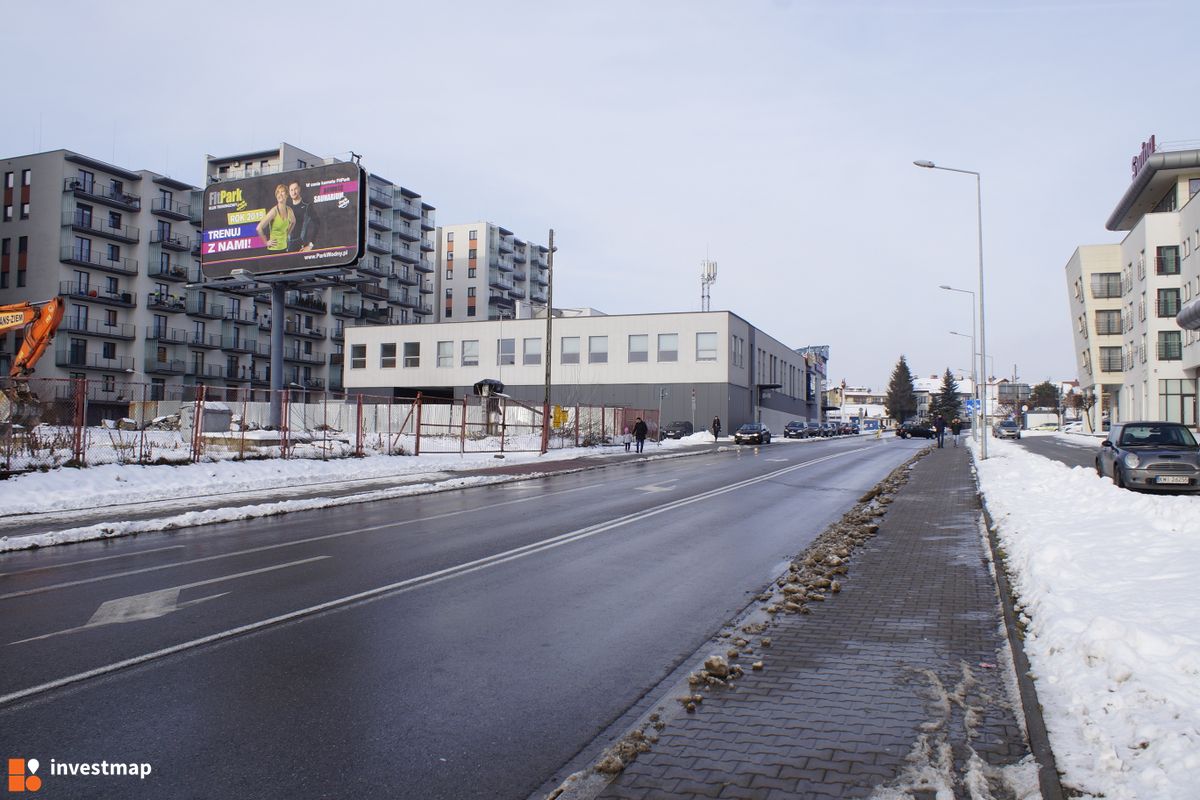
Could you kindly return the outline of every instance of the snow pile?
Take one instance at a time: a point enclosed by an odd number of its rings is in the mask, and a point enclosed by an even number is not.
[[[1200,497],[1141,495],[1117,488],[1088,469],[1072,468],[1031,454],[1016,444],[992,440],[989,460],[976,463],[987,505],[994,518],[1028,627],[1025,641],[1064,785],[1098,797],[1166,800],[1198,797],[1195,782],[1200,766]]]

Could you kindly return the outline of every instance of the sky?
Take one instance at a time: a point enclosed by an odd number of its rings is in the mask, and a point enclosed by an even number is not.
[[[1177,800],[1195,797],[1195,776],[1200,773],[1200,752],[1195,743],[1200,724],[1200,592],[1195,576],[1200,569],[1200,497],[1134,494],[1082,467],[1071,468],[1031,453],[1015,443],[992,440],[987,461],[975,461],[980,487],[1008,561],[1010,578],[1025,627],[1025,643],[1056,762],[1065,783],[1078,797]],[[302,459],[204,463],[172,467],[117,465],[27,473],[0,483],[0,494],[9,513],[90,511],[97,507],[123,508],[150,501],[182,501],[193,495],[225,495],[210,511],[193,512],[156,506],[162,518],[123,522],[118,512],[107,522],[59,532],[0,537],[0,553],[29,547],[188,527],[398,497],[453,485],[465,486],[511,479],[507,476],[454,476],[457,471],[495,465],[487,453],[471,455],[428,454],[401,458],[378,456],[323,461]],[[352,497],[289,498],[289,492],[308,485],[388,476],[390,487]],[[691,444],[711,442],[705,432],[680,440],[648,445],[647,457],[671,457]],[[1099,437],[1025,431],[1026,437],[1053,436],[1090,451],[1098,449]],[[265,497],[232,501],[227,492],[263,491]],[[811,446],[811,439],[769,445],[774,449]],[[538,461],[537,454],[509,454],[513,462]]]
[[[595,3],[458,1],[377,3],[294,0],[278,8],[229,3],[5,2],[0,48],[10,66],[0,157],[65,148],[132,169],[151,169],[199,185],[207,153],[220,156],[272,148],[285,141],[328,158],[359,153],[366,168],[422,194],[443,224],[489,220],[541,245],[555,229],[554,303],[617,314],[700,310],[701,261],[718,262],[710,307],[734,312],[788,346],[830,345],[829,379],[882,390],[902,353],[916,376],[969,371],[970,334],[975,297],[938,289],[942,283],[977,293],[980,264],[974,175],[915,168],[914,159],[980,173],[988,373],[1034,383],[1076,378],[1064,266],[1078,245],[1121,241],[1103,225],[1130,182],[1130,160],[1152,134],[1161,145],[1200,143],[1200,107],[1188,98],[1168,33],[1200,25],[1200,6],[1189,0],[1129,2],[923,0],[866,2],[623,0]]]

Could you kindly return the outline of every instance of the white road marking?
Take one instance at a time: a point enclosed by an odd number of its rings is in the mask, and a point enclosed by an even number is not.
[[[173,545],[163,547],[134,551],[126,553],[99,557],[72,562],[68,562],[30,568],[8,573],[0,573],[0,577],[9,577],[15,575],[21,575],[36,572],[70,567],[121,558],[131,557],[143,554],[159,552],[176,549],[183,549],[184,545]]]
[[[480,559],[372,589],[203,637],[0,696],[0,706],[69,685],[163,658],[172,655],[301,618],[394,594],[399,594],[459,577],[581,540],[686,506],[776,478],[781,475],[830,460],[874,448],[864,447],[833,454],[787,467],[724,487],[668,502],[656,507],[576,530]]]
[[[131,596],[104,601],[85,625],[66,629],[9,643],[13,645],[45,639],[105,625],[145,620],[157,618],[186,607],[222,596],[227,592],[179,603],[178,598],[181,591],[197,587],[283,569],[326,559],[331,556],[319,556],[296,561],[219,577]]]
[[[673,480],[665,482],[668,485],[660,484],[653,484],[635,487],[635,490],[650,493],[657,493],[671,491],[677,487],[668,484],[674,484],[678,480],[673,478]]]

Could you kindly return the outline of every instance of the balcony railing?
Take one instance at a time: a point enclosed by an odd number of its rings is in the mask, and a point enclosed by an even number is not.
[[[111,358],[105,358],[97,354],[90,354],[74,349],[62,349],[55,352],[55,366],[82,369],[88,369],[123,372],[127,370],[132,371],[136,360],[131,356],[115,356]]]
[[[186,362],[181,359],[169,359],[160,361],[155,358],[147,358],[144,363],[144,369],[147,374],[178,375],[184,375],[186,368]]]
[[[421,218],[421,209],[419,204],[407,197],[403,197],[395,204],[394,208],[403,216],[409,219],[418,220]]]
[[[368,239],[367,244],[368,249],[374,252],[382,254],[390,255],[392,251],[392,245],[389,238],[377,237],[373,235]]]
[[[335,302],[332,307],[332,313],[336,316],[355,318],[360,318],[362,311],[362,306],[359,304],[354,304],[342,302]]]
[[[183,312],[187,310],[187,304],[184,297],[156,292],[152,292],[147,295],[147,309],[167,311],[170,312]]]
[[[367,321],[374,323],[386,323],[390,322],[390,310],[386,307],[379,307],[375,308],[364,308],[362,314],[362,318]]]
[[[318,326],[304,326],[292,321],[285,321],[285,333],[287,334],[300,336],[317,339],[321,339],[325,338],[325,332],[323,328]]]
[[[217,349],[221,347],[222,343],[222,337],[218,334],[212,334],[193,331],[189,337],[187,344],[193,347],[212,349]]]
[[[162,198],[152,199],[151,206],[152,213],[174,219],[181,220],[187,220],[191,218],[191,203],[183,203]]]
[[[406,221],[401,221],[395,226],[394,231],[399,237],[407,241],[412,242],[420,241],[421,237],[421,232],[419,228]]]
[[[307,294],[293,290],[285,293],[285,305],[296,308],[305,309],[309,309],[323,313],[327,311],[327,306],[324,300],[317,296]]]
[[[422,302],[417,304],[413,309],[416,314],[423,315],[431,315],[433,311],[431,304]]]
[[[256,340],[230,336],[222,336],[220,340],[220,348],[227,351],[237,352],[255,353],[257,349],[257,344]]]
[[[109,338],[131,340],[136,337],[136,326],[128,323],[109,323],[98,320],[84,319],[72,316],[66,316],[63,320],[59,330],[73,333],[98,336]]]
[[[174,262],[155,262],[151,261],[148,265],[148,273],[149,277],[165,280],[179,282],[185,282],[190,280],[189,271],[186,265]]]
[[[414,267],[417,271],[422,273],[431,274],[435,272],[435,267],[432,261],[424,257],[422,257]]]
[[[188,299],[186,307],[187,313],[194,316],[215,319],[220,319],[224,317],[224,307],[220,305],[202,303],[197,299]]]
[[[189,236],[160,230],[155,230],[151,232],[150,239],[151,243],[156,243],[164,248],[182,252],[192,250],[192,241]]]
[[[75,281],[64,281],[59,283],[59,295],[97,301],[107,304],[132,308],[136,306],[136,297],[133,293],[125,291],[112,292],[94,287],[81,285]]]
[[[325,354],[316,352],[310,353],[305,353],[302,349],[296,348],[285,348],[283,353],[285,360],[293,361],[312,364],[325,364]]]
[[[178,344],[184,344],[190,339],[191,333],[185,329],[173,328],[162,325],[147,326],[146,333],[146,339],[150,341],[163,341]]]
[[[63,215],[63,224],[69,226],[75,230],[96,234],[127,243],[137,243],[140,239],[140,228],[129,225],[114,226],[100,216],[95,214],[85,212],[77,209],[73,211],[65,211]]]
[[[130,258],[110,258],[106,255],[102,255],[99,250],[92,250],[68,246],[64,246],[61,251],[60,260],[65,263],[96,268],[112,273],[131,276],[138,274],[138,260]]]
[[[393,268],[391,276],[394,280],[402,285],[409,286],[415,286],[420,282],[420,278],[413,274],[411,270],[406,266],[403,267]]]
[[[370,204],[391,208],[393,201],[393,193],[389,190],[385,190],[374,186],[370,186],[368,196]]]
[[[72,192],[77,196],[90,198],[109,205],[130,210],[139,210],[141,206],[141,200],[139,196],[123,191],[118,191],[109,186],[105,186],[94,181],[86,181],[80,178],[67,178],[64,182],[64,192]]]
[[[382,213],[371,213],[368,219],[368,223],[371,228],[383,231],[392,231],[392,226],[391,221],[388,216]]]

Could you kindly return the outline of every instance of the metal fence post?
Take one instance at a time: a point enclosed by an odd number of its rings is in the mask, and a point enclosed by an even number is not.
[[[195,404],[195,411],[193,417],[192,446],[191,459],[192,463],[198,463],[201,455],[201,433],[203,429],[202,421],[206,391],[206,386],[201,384],[198,388]]]
[[[81,467],[85,466],[86,434],[86,409],[87,379],[79,378],[73,382],[75,391],[74,402],[74,420],[72,450],[72,457],[75,463]]]
[[[414,455],[420,456],[422,420],[422,394],[418,392],[415,400],[416,406],[415,440]]]

